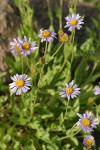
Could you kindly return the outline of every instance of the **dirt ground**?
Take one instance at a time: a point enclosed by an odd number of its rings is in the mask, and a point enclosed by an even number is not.
[[[7,70],[7,66],[4,62],[4,57],[10,53],[9,48],[9,42],[15,37],[17,37],[17,31],[21,23],[21,19],[20,14],[18,10],[15,6],[13,2],[13,0],[1,0],[0,3],[0,41],[0,71],[4,71]],[[30,3],[33,8],[34,8],[33,28],[35,23],[37,24],[37,27],[35,27],[36,30],[42,28],[40,27],[47,28],[48,28],[50,24],[49,19],[47,13],[47,7],[46,0],[30,0]],[[91,17],[96,17],[99,13],[99,11],[92,7],[90,3],[79,3],[78,7],[77,8],[77,12],[81,15],[85,14],[84,22],[85,20],[85,24],[83,26],[82,30],[79,31],[75,34],[77,34],[76,39],[78,42],[80,44],[85,41],[87,37],[86,33],[85,26],[89,26],[91,29]],[[54,25],[57,32],[58,29],[58,19],[56,18],[55,11],[55,7],[58,2],[59,5],[59,0],[50,0],[51,4],[52,11],[55,19],[54,20]],[[68,15],[68,4],[65,0],[64,2],[63,13],[63,26],[65,25],[65,21],[64,17]]]

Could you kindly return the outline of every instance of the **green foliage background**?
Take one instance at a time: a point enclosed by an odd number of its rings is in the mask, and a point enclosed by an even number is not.
[[[69,39],[67,43],[60,45],[59,41],[55,44],[52,43],[48,44],[48,49],[45,64],[39,64],[35,66],[39,61],[40,59],[39,51],[38,50],[30,56],[26,57],[28,58],[18,56],[12,57],[5,57],[5,61],[9,66],[9,70],[11,77],[17,73],[22,74],[22,68],[24,73],[31,77],[32,87],[30,91],[26,94],[22,94],[21,96],[15,96],[14,94],[10,93],[9,86],[5,84],[4,78],[6,73],[0,73],[0,94],[1,92],[0,101],[0,150],[82,150],[80,149],[86,150],[82,143],[83,138],[85,135],[82,130],[79,133],[79,128],[75,125],[79,118],[76,115],[78,112],[83,113],[87,110],[93,111],[97,118],[98,117],[100,123],[100,96],[95,96],[93,92],[95,87],[98,83],[100,78],[100,34],[100,30],[99,26],[100,20],[100,15],[98,15],[98,20],[92,18],[91,22],[93,26],[92,32],[87,26],[86,29],[88,36],[88,38],[79,48],[74,40],[75,32],[69,36]],[[19,9],[22,19],[22,23],[18,32],[19,36],[23,38],[24,35],[31,37],[32,41],[36,41],[40,51],[41,51],[40,39],[38,37],[38,33],[35,32],[32,27],[32,19],[34,15],[34,9],[30,7],[29,0],[14,0],[16,5]],[[60,97],[59,94],[60,89],[64,86],[66,82],[71,82],[69,81],[74,80],[78,84],[81,89],[81,93],[77,99],[71,100],[68,105],[68,100]],[[62,27],[62,14],[63,0],[60,0],[59,6],[56,6],[55,13],[59,20],[59,29],[63,28]],[[48,12],[48,16],[50,20],[50,29],[54,30],[53,21],[53,15],[51,9],[49,0],[47,0]],[[69,13],[72,13],[76,11],[76,7],[77,1],[74,1],[74,5],[69,8]],[[93,97],[94,103],[89,105],[88,101],[88,97]],[[95,150],[99,150],[97,141],[93,148]],[[37,68],[37,72],[34,74],[31,69],[35,67]],[[54,57],[52,57],[53,53],[60,47],[61,46],[59,50]],[[100,133],[100,124],[97,128],[97,133]],[[94,137],[97,138],[97,135]]]

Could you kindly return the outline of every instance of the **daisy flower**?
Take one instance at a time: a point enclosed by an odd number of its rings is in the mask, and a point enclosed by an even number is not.
[[[8,85],[10,86],[11,90],[12,93],[16,93],[16,95],[21,95],[22,92],[26,93],[30,88],[29,89],[30,85],[31,87],[30,78],[28,78],[26,74],[19,75],[17,74],[12,77],[10,78],[14,81]]]
[[[15,55],[16,55],[22,52],[19,46],[20,44],[19,40],[20,40],[19,36],[18,39],[14,39],[16,38],[12,39],[15,41],[11,42],[10,43],[11,48],[10,48],[12,53]]]
[[[82,17],[78,14],[73,14],[71,15],[70,15],[66,17],[65,18],[66,22],[67,20],[65,27],[65,28],[68,27],[70,32],[73,30],[71,29],[77,28],[79,31],[82,26],[80,25],[83,24],[84,24],[83,19],[80,18]]]
[[[86,148],[91,148],[93,146],[94,142],[94,137],[92,135],[88,135],[90,136],[85,137],[83,141],[84,146],[88,147]]]
[[[74,81],[73,80],[69,83],[67,83],[65,84],[66,88],[64,88],[63,87],[62,92],[58,93],[62,96],[60,97],[66,98],[67,97],[69,101],[70,98],[74,98],[78,96],[80,93],[80,88],[77,88],[77,84],[74,85]]]
[[[96,88],[95,89],[94,94],[97,95],[99,95],[100,93],[100,88],[98,87]]]
[[[29,55],[30,55],[32,51],[36,50],[38,47],[34,47],[36,46],[36,42],[31,42],[31,38],[27,39],[25,35],[23,40],[21,39],[19,39],[20,44],[20,48],[22,52],[20,53],[24,55],[24,56]]]
[[[91,111],[86,111],[86,113],[82,115],[82,114],[77,113],[77,114],[80,118],[77,124],[78,127],[84,129],[82,130],[86,133],[90,133],[89,132],[94,130],[92,129],[97,127],[95,126],[99,123],[97,122],[98,118],[94,118],[94,116],[93,116]]]
[[[42,30],[41,28],[39,36],[41,38],[41,42],[48,41],[49,42],[53,42],[54,38],[56,38],[56,33],[48,29],[46,30]]]

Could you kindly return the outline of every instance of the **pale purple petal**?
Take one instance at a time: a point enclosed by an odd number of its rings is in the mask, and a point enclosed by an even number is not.
[[[26,74],[19,75],[17,74],[12,77],[10,78],[14,81],[13,82],[9,84],[9,86],[11,89],[12,93],[16,93],[16,95],[21,95],[22,92],[26,93],[29,89],[30,90],[31,83],[30,82],[30,78],[28,78]],[[24,85],[16,85],[16,81],[18,80],[23,80],[24,81]]]

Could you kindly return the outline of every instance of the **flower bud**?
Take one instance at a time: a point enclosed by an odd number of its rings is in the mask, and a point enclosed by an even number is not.
[[[91,97],[88,98],[88,103],[91,104],[94,102],[94,99]]]
[[[45,58],[43,57],[42,56],[39,60],[40,64],[45,64]]]
[[[32,67],[32,70],[31,70],[33,74],[36,74],[37,72],[37,68],[36,67]]]
[[[62,29],[59,29],[58,32],[59,37],[60,35],[64,35],[62,34],[64,33]]]

